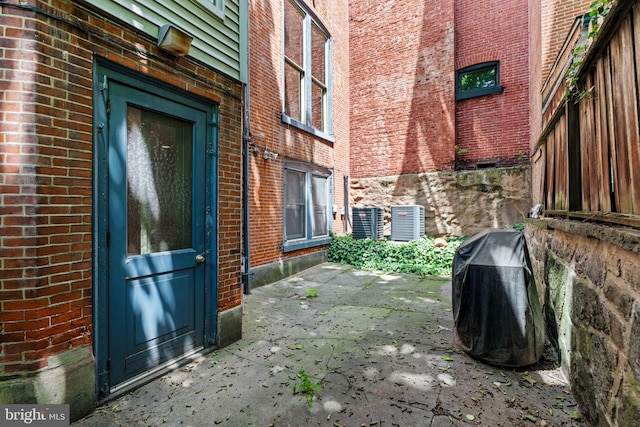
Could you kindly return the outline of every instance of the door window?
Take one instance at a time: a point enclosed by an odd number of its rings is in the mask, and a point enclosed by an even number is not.
[[[192,246],[192,157],[192,123],[187,122],[132,106],[127,107],[127,237],[127,250],[128,256],[188,248]]]

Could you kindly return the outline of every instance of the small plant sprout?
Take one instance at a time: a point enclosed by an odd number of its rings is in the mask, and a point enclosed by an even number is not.
[[[313,407],[313,399],[316,393],[319,394],[322,392],[321,386],[313,381],[307,374],[304,369],[300,369],[298,373],[297,372],[298,381],[293,387],[293,394],[302,394],[305,398],[309,407],[309,408]]]
[[[455,153],[458,155],[462,155],[468,152],[469,150],[465,148],[462,148],[457,145],[455,145]]]
[[[319,296],[319,292],[317,288],[313,287],[311,287],[307,289],[306,293],[306,297],[309,298],[315,298]]]

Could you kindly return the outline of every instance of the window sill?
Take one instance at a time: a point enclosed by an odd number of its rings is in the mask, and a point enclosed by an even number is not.
[[[285,242],[283,246],[283,253],[291,252],[297,250],[304,249],[312,247],[320,246],[329,244],[332,240],[331,236],[325,236],[309,240],[296,240]]]
[[[208,1],[204,0],[190,0],[196,4],[204,11],[210,14],[222,22],[224,22],[225,16],[224,6],[224,2],[221,3],[221,8]]]
[[[325,133],[317,129],[310,126],[304,124],[290,117],[283,113],[281,113],[281,118],[282,122],[306,132],[320,138],[325,140],[331,143],[335,143],[335,140],[333,136]]]
[[[483,89],[471,90],[461,93],[456,94],[456,100],[462,100],[477,97],[494,94],[502,93],[504,90],[504,86],[497,86]]]

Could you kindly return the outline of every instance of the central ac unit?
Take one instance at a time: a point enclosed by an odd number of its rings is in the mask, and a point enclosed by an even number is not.
[[[415,240],[424,237],[424,230],[425,226],[424,219],[424,206],[418,205],[407,205],[403,206],[391,206],[391,240],[396,241],[406,241]]]
[[[354,207],[352,210],[352,234],[354,239],[366,239],[381,240],[384,236],[384,209],[381,207]]]

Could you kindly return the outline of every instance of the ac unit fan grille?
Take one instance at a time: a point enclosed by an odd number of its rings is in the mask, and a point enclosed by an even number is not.
[[[384,236],[384,210],[380,207],[358,207],[352,209],[352,234],[354,239],[366,239],[381,240]]]

